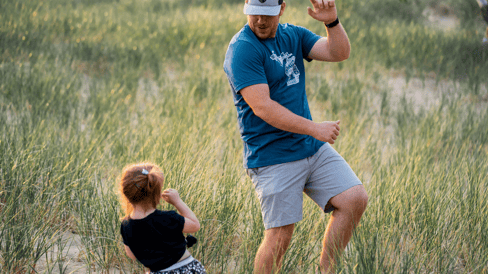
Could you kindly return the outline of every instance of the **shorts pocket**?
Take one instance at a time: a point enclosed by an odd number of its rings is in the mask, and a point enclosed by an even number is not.
[[[258,175],[259,171],[260,168],[252,168],[250,169],[246,169],[246,172],[251,179],[254,177],[252,176]]]

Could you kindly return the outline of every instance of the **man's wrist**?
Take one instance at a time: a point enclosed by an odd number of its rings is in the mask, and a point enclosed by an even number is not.
[[[324,22],[324,24],[327,28],[331,28],[337,26],[339,24],[339,20],[337,16],[336,20],[332,21],[334,22],[328,23],[328,24]]]

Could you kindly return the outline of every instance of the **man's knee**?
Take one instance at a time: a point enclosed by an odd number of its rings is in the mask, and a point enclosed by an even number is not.
[[[358,207],[358,209],[362,214],[366,209],[366,208],[368,205],[368,198],[369,200],[368,194],[364,188],[365,187],[361,187],[361,190],[356,199]]]
[[[267,245],[273,245],[280,248],[287,249],[292,237],[294,228],[294,224],[290,224],[282,227],[271,228],[265,231],[265,235],[264,240]]]
[[[362,214],[365,210],[367,206],[368,200],[368,196],[366,191],[362,185],[357,185],[332,198],[331,203],[335,208],[340,209],[346,209],[351,210],[354,212]]]
[[[355,208],[357,211],[364,212],[367,206],[368,202],[368,196],[366,191],[362,185],[361,185],[357,188],[357,192],[356,190],[353,200],[354,199]]]

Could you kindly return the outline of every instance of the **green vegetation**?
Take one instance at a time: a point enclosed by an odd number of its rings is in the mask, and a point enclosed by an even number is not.
[[[228,42],[245,23],[241,1],[141,0],[72,0],[18,1],[0,0],[0,185],[0,273],[65,272],[71,262],[62,254],[53,254],[47,250],[66,246],[62,237],[67,231],[81,236],[80,259],[88,271],[107,272],[117,269],[131,273],[143,269],[124,255],[119,232],[120,208],[117,195],[117,178],[124,165],[140,161],[151,161],[161,165],[165,173],[167,186],[178,189],[182,197],[200,218],[202,228],[196,235],[200,242],[190,250],[205,266],[209,273],[251,273],[253,259],[263,233],[260,209],[252,185],[242,167],[242,145],[238,134],[232,97],[222,66]],[[363,182],[370,196],[368,209],[341,262],[340,273],[488,273],[488,97],[486,89],[488,70],[488,50],[480,43],[485,30],[463,16],[463,26],[450,34],[422,25],[421,11],[427,6],[419,1],[374,0],[367,2],[337,1],[341,20],[348,32],[353,51],[349,60],[337,64],[313,62],[307,65],[309,98],[315,121],[341,119],[341,137],[334,146],[347,160]],[[318,261],[321,239],[328,216],[320,212],[312,202],[306,199],[304,220],[298,223],[292,244],[284,260],[283,273],[312,273]],[[393,90],[386,84],[393,75],[454,84],[432,106],[418,107],[405,96],[396,107],[392,102]],[[307,2],[290,1],[282,21],[302,25],[325,36],[324,27],[306,14]],[[465,2],[451,0],[453,7]]]

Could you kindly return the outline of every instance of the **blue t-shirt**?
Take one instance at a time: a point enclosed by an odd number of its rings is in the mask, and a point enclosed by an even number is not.
[[[185,221],[184,217],[173,211],[167,211],[155,210],[154,212],[142,219],[127,219],[123,220],[120,227],[120,231],[124,244],[128,246],[136,258],[145,266],[151,269],[151,271],[158,271],[169,267],[177,262],[182,257],[186,250],[186,241],[182,231],[183,231]]]
[[[239,130],[244,143],[244,168],[254,168],[300,160],[313,155],[324,143],[310,136],[283,131],[270,125],[254,114],[250,107],[239,92],[243,88],[257,84],[268,84],[271,98],[292,112],[307,119],[312,120],[305,90],[305,76],[304,59],[311,61],[307,58],[313,46],[321,37],[302,27],[289,24],[279,24],[275,37],[262,40],[258,38],[247,24],[232,38],[225,57],[224,66],[234,97],[234,101],[237,111]]]

